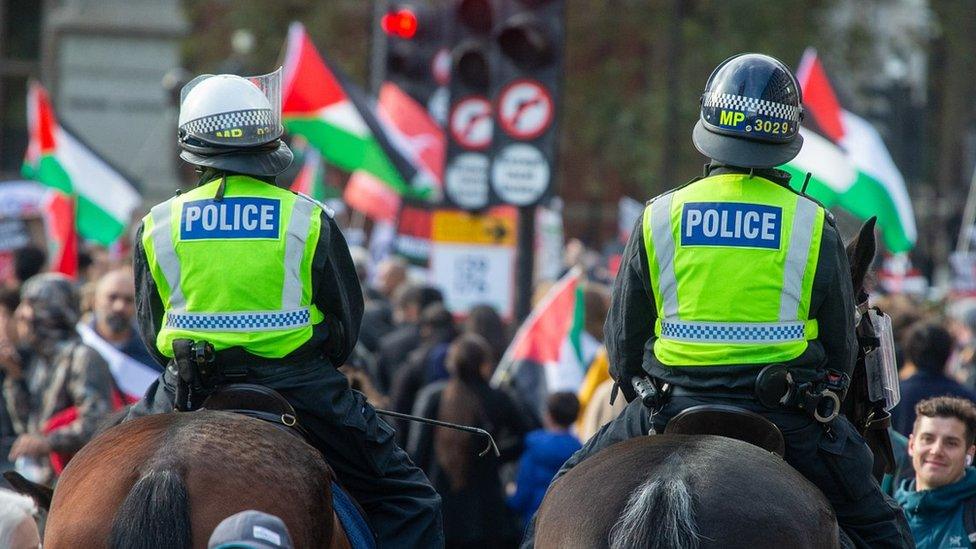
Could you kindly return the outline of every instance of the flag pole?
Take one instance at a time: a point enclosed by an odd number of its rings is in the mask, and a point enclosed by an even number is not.
[[[956,247],[956,253],[963,253],[969,251],[973,228],[976,221],[976,166],[974,166],[967,198],[964,210]]]

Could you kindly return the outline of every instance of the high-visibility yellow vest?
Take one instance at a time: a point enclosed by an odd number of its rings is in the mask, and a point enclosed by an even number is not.
[[[173,357],[172,342],[179,338],[210,341],[217,351],[238,345],[253,354],[268,358],[282,358],[312,337],[312,327],[325,318],[312,301],[311,265],[321,227],[321,207],[311,199],[246,176],[227,176],[224,197],[214,199],[220,180],[212,181],[157,205],[145,216],[142,240],[151,274],[156,284],[165,310],[161,329],[156,338],[156,347],[164,356]]]
[[[643,219],[643,233],[657,313],[654,352],[660,363],[670,366],[692,366],[765,364],[791,360],[800,355],[818,334],[817,321],[809,318],[813,282],[818,262],[825,210],[815,202],[764,178],[742,174],[724,174],[708,177],[661,196],[646,206]]]

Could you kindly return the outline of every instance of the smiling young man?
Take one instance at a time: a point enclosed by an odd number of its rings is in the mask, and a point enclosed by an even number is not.
[[[917,417],[909,442],[908,450],[915,470],[915,479],[905,479],[895,494],[896,501],[902,505],[919,549],[935,548],[973,547],[975,542],[969,538],[964,518],[966,502],[976,497],[976,469],[972,468],[976,433],[976,405],[969,400],[951,397],[937,397],[919,402],[916,406]]]

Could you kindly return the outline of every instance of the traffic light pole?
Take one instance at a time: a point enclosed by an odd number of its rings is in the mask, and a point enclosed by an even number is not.
[[[536,210],[535,206],[523,206],[518,208],[517,252],[516,277],[516,294],[515,315],[517,320],[520,324],[531,313],[534,284],[535,220]]]
[[[369,90],[373,97],[377,97],[382,83],[386,78],[386,62],[387,36],[376,22],[381,20],[383,16],[388,10],[388,4],[387,0],[374,0],[373,5],[373,18],[371,22],[371,35],[372,45],[371,50]]]

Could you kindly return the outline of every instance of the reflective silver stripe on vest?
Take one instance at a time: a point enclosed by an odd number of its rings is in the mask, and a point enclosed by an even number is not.
[[[805,340],[804,322],[749,323],[692,322],[665,320],[662,324],[661,338],[689,342],[734,343],[753,344],[801,341]]]
[[[308,236],[312,213],[317,207],[314,203],[299,195],[295,200],[285,238],[284,277],[282,289],[282,302],[281,306],[282,310],[297,309],[302,305],[301,301],[303,288],[301,269],[305,246]]]
[[[171,200],[168,200],[151,208],[151,217],[153,221],[152,240],[157,263],[160,267],[170,289],[170,294],[168,308],[177,311],[185,310],[186,302],[180,284],[180,267],[172,237],[172,229]]]
[[[651,203],[651,220],[652,236],[659,272],[659,284],[662,301],[662,307],[665,318],[672,318],[678,315],[677,283],[674,270],[674,262],[675,248],[671,224],[671,209],[673,193],[668,193]]]
[[[794,216],[784,272],[784,277],[780,301],[780,309],[778,319],[782,321],[796,321],[798,317],[804,276],[809,255],[814,223],[818,206],[812,201],[799,196],[797,206]]]
[[[166,323],[168,328],[173,329],[199,331],[242,332],[269,331],[305,327],[310,325],[310,312],[308,307],[291,310],[224,313],[167,313]]]

